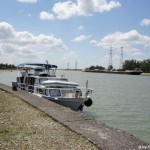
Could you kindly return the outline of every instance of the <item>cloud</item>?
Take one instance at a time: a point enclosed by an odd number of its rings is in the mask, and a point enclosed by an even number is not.
[[[71,41],[76,42],[81,42],[86,40],[90,38],[92,35],[84,36],[86,35],[81,35],[77,37],[76,37]]]
[[[42,11],[40,14],[40,19],[43,20],[54,20],[54,18],[53,14],[47,13],[49,12]]]
[[[123,45],[124,49],[124,51],[125,51],[130,54],[137,55],[143,55],[142,50],[141,52],[141,48],[136,48],[140,46],[144,48],[145,48],[150,46],[150,37],[143,35],[142,35],[135,30],[131,30],[131,31],[125,33],[119,32],[117,32],[110,34],[107,35],[99,41],[93,40],[90,41],[90,43],[95,45],[99,47],[101,47],[105,49],[109,49],[110,46],[112,46],[114,50],[120,51],[120,49]]]
[[[150,19],[143,19],[140,23],[141,26],[149,26],[150,24]]]
[[[7,44],[12,44],[20,47],[25,47],[26,45],[32,47],[36,47],[47,48],[54,48],[58,47],[65,48],[65,45],[61,39],[58,39],[56,38],[52,35],[45,35],[41,34],[36,36],[26,31],[19,32],[15,31],[13,27],[9,24],[4,22],[1,22],[0,25],[0,41],[2,42],[1,45],[4,43]]]
[[[59,2],[54,5],[52,9],[54,14],[55,14],[57,19],[61,20],[66,19],[68,19],[73,16],[76,15],[77,11],[77,7],[76,4],[69,0],[65,2]]]
[[[93,44],[97,45],[98,43],[99,42],[95,40],[91,40],[90,43]]]
[[[26,31],[23,31],[19,32],[14,29],[13,26],[5,22],[0,22],[0,46],[1,60],[5,60],[7,61],[5,62],[18,64],[18,63],[35,61],[38,62],[45,61],[46,59],[50,60],[51,63],[55,63],[58,64],[58,61],[61,65],[61,60],[64,60],[64,58],[68,58],[69,60],[68,56],[76,56],[74,55],[76,54],[69,50],[61,39],[57,38],[53,35],[46,35],[42,34],[38,35],[33,35],[33,34]]]
[[[106,0],[87,0],[89,1],[85,0],[77,0],[78,11],[78,15],[85,16],[92,16],[94,12],[95,13],[97,12],[101,13],[109,11],[114,8],[119,7],[122,5],[119,2],[115,1],[106,2],[108,1]]]
[[[13,38],[14,34],[15,31],[14,31],[13,27],[9,24],[4,22],[0,22],[0,39],[4,39],[5,40],[11,38]]]
[[[75,2],[71,1],[73,0],[69,0],[65,2],[61,2],[55,3],[52,9],[53,16],[55,16],[55,18],[61,20],[68,19],[74,16],[91,16],[95,13],[101,13],[109,11],[113,9],[114,8],[120,7],[122,5],[119,2],[115,1],[112,0],[112,1],[107,2],[107,0],[78,0]]]
[[[83,27],[82,25],[78,27],[78,30],[83,30],[84,29],[84,25]]]
[[[35,3],[39,0],[17,0],[18,2],[27,3]]]

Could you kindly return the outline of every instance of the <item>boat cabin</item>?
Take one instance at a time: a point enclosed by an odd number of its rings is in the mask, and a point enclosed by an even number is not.
[[[67,81],[67,79],[62,76],[60,77],[56,77],[56,70],[57,66],[56,65],[44,64],[34,64],[30,63],[32,64],[25,63],[27,64],[22,64],[18,65],[18,69],[19,75],[18,73],[17,81],[18,87],[24,90],[26,90],[30,92],[33,92],[34,88],[34,86],[38,86],[42,84],[43,81],[50,80],[62,80]]]

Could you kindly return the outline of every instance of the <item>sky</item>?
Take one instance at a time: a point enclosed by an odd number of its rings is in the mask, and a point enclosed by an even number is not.
[[[112,49],[112,66],[117,69],[120,67],[121,53],[121,49],[123,49],[123,60],[136,60],[141,61],[146,59],[150,59],[150,0],[0,0],[0,63],[5,63],[17,65],[21,63],[31,62],[44,63],[47,59],[50,64],[58,65],[58,68],[66,69],[69,62],[69,68],[74,70],[77,61],[77,69],[83,69],[87,67],[99,65],[107,68],[110,60],[110,49]]]

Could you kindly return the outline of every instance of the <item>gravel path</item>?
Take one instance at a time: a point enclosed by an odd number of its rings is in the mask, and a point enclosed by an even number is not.
[[[24,101],[10,93],[0,90],[0,149],[5,150],[59,150],[57,149],[64,150],[97,150],[98,148],[93,144],[83,137],[65,127],[61,124],[55,121],[51,118],[42,112],[28,104],[24,102]]]

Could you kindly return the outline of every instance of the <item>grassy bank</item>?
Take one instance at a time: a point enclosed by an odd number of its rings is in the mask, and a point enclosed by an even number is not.
[[[47,149],[56,150],[60,149],[63,150],[68,150],[66,149],[74,150],[78,149],[79,150],[94,150],[98,149],[98,148],[86,139],[80,135],[77,134],[71,131],[67,128],[62,125],[40,111],[26,103],[22,100],[12,94],[8,93],[4,91],[0,90],[0,149],[11,150],[15,149],[16,150],[26,150],[30,149],[43,150],[49,150]]]

